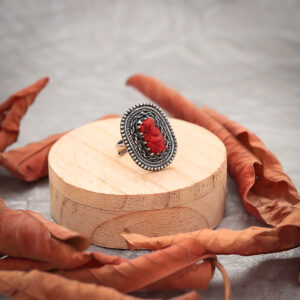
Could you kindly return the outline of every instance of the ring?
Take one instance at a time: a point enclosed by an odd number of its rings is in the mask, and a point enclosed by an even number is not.
[[[158,171],[168,166],[173,160],[176,154],[177,148],[177,143],[174,132],[165,113],[156,105],[152,103],[141,103],[135,105],[127,110],[122,116],[120,124],[120,130],[122,139],[116,144],[116,147],[119,155],[124,155],[127,151],[138,166],[149,171]]]

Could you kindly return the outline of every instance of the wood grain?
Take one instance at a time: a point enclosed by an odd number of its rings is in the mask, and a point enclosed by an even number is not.
[[[201,127],[178,119],[169,119],[173,128],[178,142],[178,152],[172,164],[159,172],[149,172],[137,166],[128,154],[119,157],[115,148],[115,143],[120,140],[119,117],[90,123],[70,132],[61,138],[52,148],[49,155],[49,174],[51,197],[52,215],[57,222],[71,229],[88,234],[94,244],[106,247],[117,248],[126,248],[126,244],[120,235],[121,232],[132,232],[144,234],[150,236],[156,236],[190,231],[205,227],[213,228],[219,224],[224,213],[226,188],[226,151],[222,142],[215,136]]]

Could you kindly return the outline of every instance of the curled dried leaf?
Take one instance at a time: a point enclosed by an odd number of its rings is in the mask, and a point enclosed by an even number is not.
[[[61,268],[72,268],[83,265],[90,260],[90,256],[79,251],[85,250],[89,245],[89,239],[83,235],[65,228],[46,219],[36,212],[23,210],[17,210],[1,207],[0,212],[1,225],[0,228],[0,253],[13,257],[18,257],[27,258],[35,260],[47,262],[52,265]]]
[[[47,262],[40,261],[20,258],[5,257],[1,259],[0,260],[0,270],[5,271],[13,271],[11,270],[26,271],[36,269],[44,271],[46,271],[50,270],[54,268],[53,265],[52,265]]]
[[[161,250],[151,254],[139,257],[130,261],[122,257],[106,255],[99,252],[92,252],[87,254],[90,260],[82,266],[73,270],[65,270],[55,271],[58,267],[50,263],[29,259],[24,259],[7,257],[0,260],[0,270],[18,270],[27,271],[35,269],[44,270],[53,270],[58,274],[73,280],[104,285],[115,288],[123,292],[134,291],[140,289],[202,289],[206,289],[214,273],[214,269],[210,258],[215,256],[205,254],[205,250],[198,242],[186,240],[165,250]]]
[[[207,229],[203,229],[193,232],[185,233],[181,233],[173,235],[156,237],[147,237],[142,235],[131,233],[124,233],[122,235],[130,246],[131,249],[150,249],[152,250],[161,249],[177,243],[187,238],[191,238],[195,239],[205,246],[209,253],[220,254],[229,254],[250,255],[275,252],[286,250],[300,246],[300,210],[298,209],[293,215],[292,224],[287,224],[272,228],[252,227],[239,231],[235,231],[227,229],[221,229],[215,230]]]
[[[57,275],[34,270],[27,273],[19,271],[0,271],[0,292],[14,299],[30,300],[67,299],[79,300],[84,299],[94,300],[105,299],[109,300],[113,299],[120,300],[127,300],[140,299],[134,297],[122,294],[111,288],[89,284],[67,279]]]
[[[89,274],[88,270],[92,268],[99,268],[103,266],[108,264],[115,265],[119,264],[127,259],[117,256],[113,256],[104,254],[100,252],[88,252],[84,254],[86,260],[82,261],[82,264],[79,269],[77,264],[74,265],[74,268],[78,268],[74,272],[74,276],[69,276],[69,278],[76,279],[81,281],[93,283],[95,281],[89,279]],[[24,258],[18,258],[5,256],[7,257],[0,259],[0,270],[30,271],[35,269],[45,271],[55,271],[59,273],[57,270],[58,268],[57,264],[53,264],[43,261],[36,260]],[[82,273],[82,277],[78,276]],[[76,277],[75,276],[76,274],[80,274]],[[72,266],[69,267],[72,268]]]
[[[35,83],[10,96],[7,100],[0,104],[0,152],[13,143],[17,140],[19,132],[20,121],[25,114],[28,108],[34,101],[37,96],[40,92],[47,84],[49,80],[48,77],[46,77],[39,80]]]
[[[207,254],[205,249],[196,239],[185,239],[176,244],[171,247],[142,256],[132,260],[125,260],[116,265],[108,264],[100,268],[83,268],[75,270],[65,271],[60,271],[58,274],[69,278],[87,282],[100,284],[112,287],[122,292],[126,293],[142,289],[206,289],[213,275],[213,268],[210,260],[205,261],[200,264],[196,264],[201,260],[214,257],[215,255]]]
[[[120,300],[131,300],[146,299],[125,295],[111,288],[92,284],[84,283],[74,280],[70,280],[57,275],[34,270],[29,272],[13,271],[0,271],[0,292],[10,297],[14,300],[44,300],[53,299],[62,300],[66,299],[79,300],[83,299],[96,300],[109,300],[113,299]],[[172,299],[177,300],[201,300],[201,298],[197,292],[193,291],[183,295]]]
[[[255,207],[258,213],[258,217],[273,226],[281,223],[284,218],[291,213],[294,205],[300,202],[300,198],[294,185],[288,176],[284,172],[282,167],[279,161],[271,151],[267,149],[263,142],[252,132],[239,124],[220,114],[211,108],[205,107],[204,112],[206,113],[232,134],[238,141],[245,148],[255,156],[256,161],[247,160],[241,154],[237,153],[233,156],[229,154],[234,152],[233,145],[228,145],[228,160],[229,170],[231,174],[240,187],[240,192],[245,205]],[[254,175],[254,183],[252,178],[245,177],[239,169],[242,164],[247,164],[253,169]],[[227,144],[224,136],[218,136]]]
[[[3,153],[0,153],[0,164],[9,171],[15,176],[23,180],[28,181],[33,181],[45,176],[48,174],[48,155],[50,150],[52,146],[63,134],[57,134],[49,136],[45,139],[35,143],[31,143],[23,147],[7,151]]]
[[[204,290],[208,288],[209,282],[213,275],[214,271],[214,267],[209,259],[199,263],[195,264],[179,271],[144,288],[146,289],[163,290],[187,290],[191,289],[200,290]]]

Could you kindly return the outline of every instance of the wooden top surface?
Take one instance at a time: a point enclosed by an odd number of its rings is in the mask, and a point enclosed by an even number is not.
[[[49,168],[56,177],[69,186],[73,186],[76,190],[83,190],[97,193],[115,195],[131,195],[164,193],[186,188],[202,181],[213,175],[226,160],[226,150],[223,143],[214,135],[200,126],[180,120],[169,118],[176,136],[178,144],[177,153],[172,163],[166,168],[160,171],[152,172],[142,169],[135,164],[128,153],[122,156],[118,156],[115,145],[120,139],[120,118],[114,118],[90,123],[72,131],[61,138],[52,148],[49,155]]]

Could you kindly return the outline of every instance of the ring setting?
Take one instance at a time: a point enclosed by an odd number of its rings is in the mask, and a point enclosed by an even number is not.
[[[143,169],[150,171],[158,171],[168,166],[173,160],[176,154],[177,148],[177,141],[173,130],[165,113],[156,105],[152,103],[139,103],[128,109],[122,116],[120,124],[120,130],[122,139],[116,145],[119,155],[124,155],[127,151],[136,164]]]

